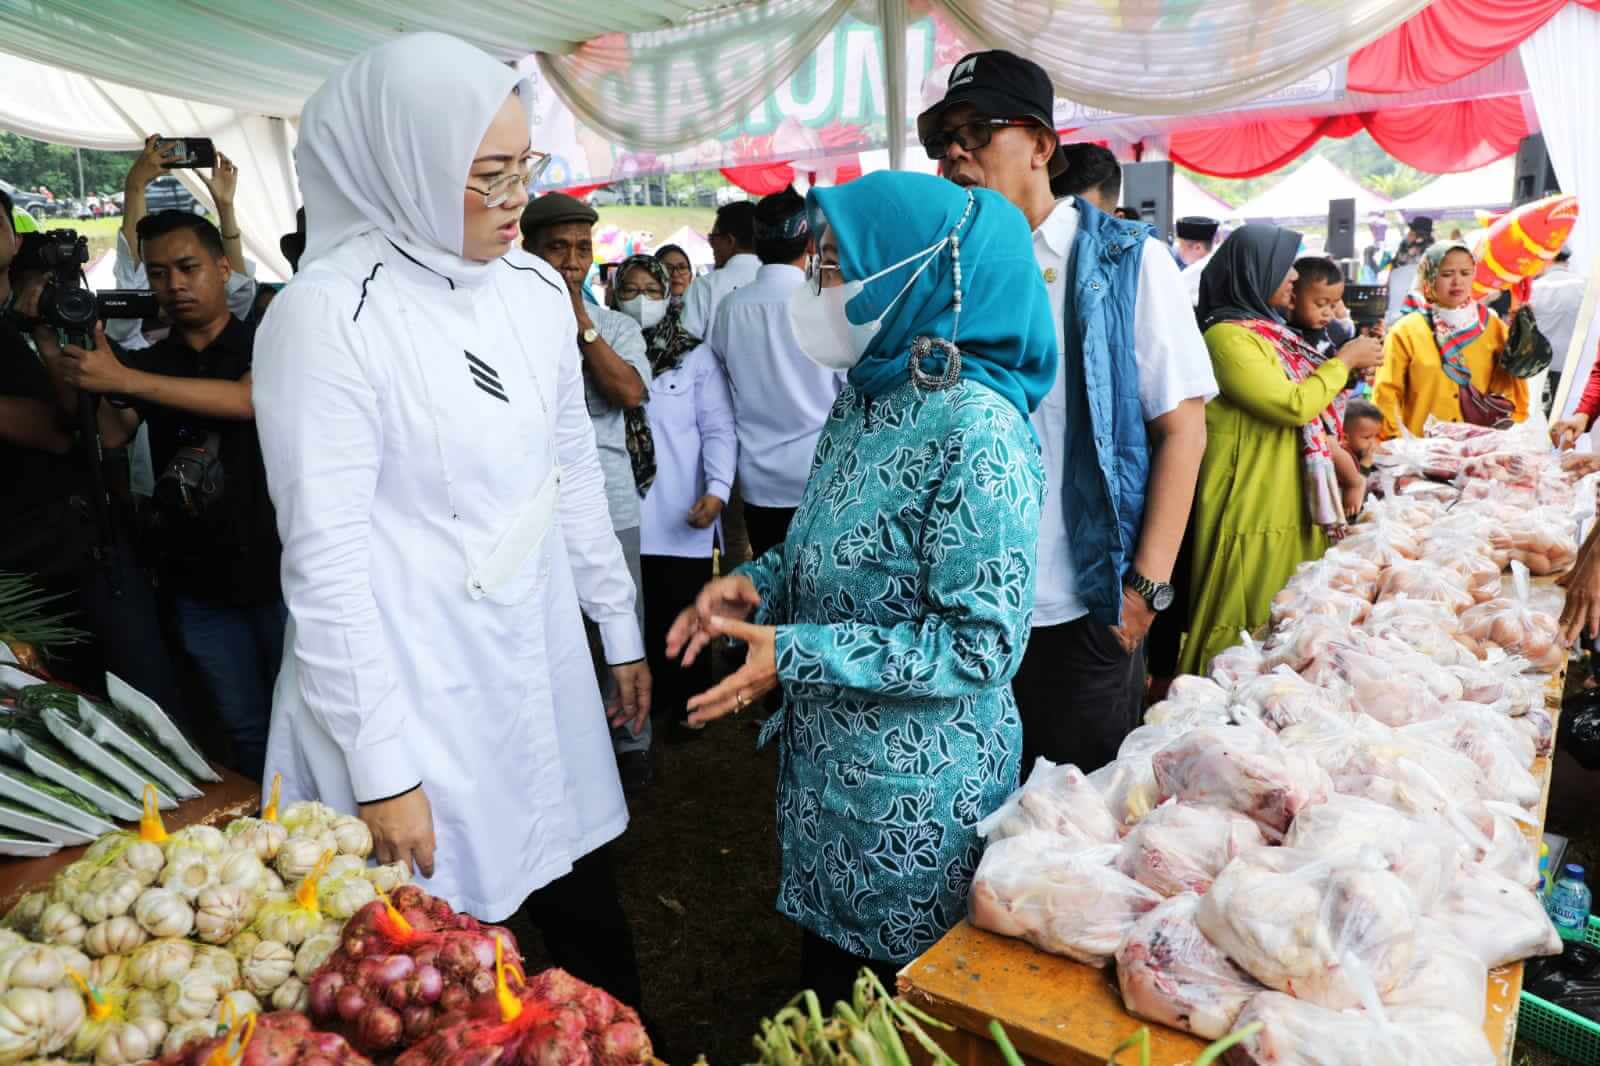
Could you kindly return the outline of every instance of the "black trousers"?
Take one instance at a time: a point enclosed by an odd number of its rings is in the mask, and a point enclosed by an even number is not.
[[[644,598],[644,636],[647,658],[653,680],[652,711],[657,718],[683,719],[687,700],[711,687],[710,654],[702,654],[692,666],[684,668],[666,655],[666,639],[672,623],[683,609],[693,604],[700,591],[711,578],[711,558],[643,555],[641,559],[642,594]]]
[[[1027,776],[1039,755],[1057,764],[1073,763],[1087,774],[1114,760],[1122,740],[1141,722],[1145,675],[1143,647],[1128,655],[1110,628],[1085,616],[1067,624],[1033,628],[1020,668],[1012,683],[1023,727],[1023,778]]]
[[[803,933],[801,956],[801,989],[815,991],[825,1013],[831,1012],[836,1001],[851,1002],[854,983],[863,967],[869,968],[877,975],[891,995],[895,994],[895,977],[899,966],[853,955],[806,929]]]
[[[757,506],[746,502],[744,508],[746,527],[753,558],[758,557],[771,548],[783,543],[796,508],[773,508]]]
[[[641,982],[632,934],[621,904],[616,876],[608,848],[603,847],[577,860],[569,873],[530,894],[519,909],[520,916],[540,930],[552,962],[579,979],[602,988],[624,1004],[639,1009],[641,1002]]]

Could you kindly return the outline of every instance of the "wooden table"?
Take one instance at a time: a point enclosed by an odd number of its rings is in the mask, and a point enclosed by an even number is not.
[[[224,779],[219,783],[204,785],[202,797],[181,803],[175,809],[162,812],[163,823],[169,831],[197,824],[219,825],[241,816],[256,814],[260,808],[260,788],[258,783],[246,779],[224,768],[213,766]],[[88,845],[61,849],[52,855],[37,858],[0,860],[0,914],[7,913],[23,894],[46,883],[60,870],[83,855]]]
[[[929,1014],[955,1027],[953,1032],[928,1030],[957,1061],[967,1066],[989,1066],[1003,1062],[987,1033],[990,1020],[999,1020],[1019,1052],[1030,1062],[1075,1066],[1103,1066],[1116,1046],[1142,1026],[1150,1027],[1152,1066],[1182,1066],[1195,1058],[1208,1042],[1163,1026],[1138,1019],[1124,1011],[1112,968],[1099,970],[1039,950],[1025,942],[984,932],[962,922],[925,954],[901,971],[898,980],[899,991]],[[1501,1061],[1511,1063],[1524,966],[1521,962],[1489,972],[1485,1032]],[[1538,827],[1524,827],[1536,846],[1540,840],[1549,796],[1552,758],[1540,757],[1531,770],[1541,782],[1542,794],[1536,813]],[[1565,678],[1564,668],[1550,682],[1546,702],[1552,716],[1558,718]],[[1125,1053],[1122,1062],[1134,1062],[1132,1053]]]

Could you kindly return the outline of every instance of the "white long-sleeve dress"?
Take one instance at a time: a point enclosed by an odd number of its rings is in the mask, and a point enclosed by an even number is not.
[[[437,841],[434,875],[422,883],[457,907],[488,920],[504,919],[533,890],[568,872],[573,861],[623,832],[628,820],[579,610],[597,620],[611,664],[644,657],[632,604],[636,595],[610,521],[580,370],[575,323],[564,283],[546,264],[518,252],[462,277],[437,273],[374,231],[354,239],[309,265],[278,297],[256,337],[253,395],[266,468],[283,544],[283,584],[292,619],[275,699],[266,772],[284,774],[284,801],[313,797],[344,811],[422,785],[431,801]]]

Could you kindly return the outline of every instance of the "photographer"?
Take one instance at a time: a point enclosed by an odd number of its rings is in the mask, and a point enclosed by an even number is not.
[[[156,480],[156,511],[162,525],[161,579],[173,594],[182,642],[201,670],[234,748],[234,766],[259,781],[265,751],[272,689],[280,661],[286,616],[278,579],[280,547],[266,489],[250,391],[254,326],[230,313],[225,285],[232,268],[216,226],[188,212],[168,211],[142,219],[136,231],[139,253],[172,333],[139,356],[135,367],[120,362],[99,330],[94,348],[67,347],[64,378],[74,387],[117,399],[100,403],[99,418],[103,443],[112,448],[130,439],[142,421],[147,422]]]
[[[7,473],[0,483],[0,570],[28,574],[48,593],[62,596],[54,607],[76,611],[71,623],[90,632],[89,643],[58,648],[48,665],[54,674],[90,690],[101,691],[103,671],[109,670],[181,718],[176,675],[162,635],[149,578],[136,564],[118,523],[96,506],[91,452],[76,435],[76,392],[66,383],[56,330],[38,318],[39,297],[51,275],[42,257],[43,234],[19,238],[12,229],[11,200],[0,191],[0,300],[8,309],[0,321],[0,465]]]

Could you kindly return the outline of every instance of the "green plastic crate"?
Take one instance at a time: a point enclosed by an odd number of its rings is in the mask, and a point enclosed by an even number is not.
[[[1517,1029],[1517,1036],[1563,1056],[1579,1066],[1600,1066],[1600,1024],[1523,990],[1520,995]],[[1600,918],[1590,917],[1584,940],[1600,949]]]

